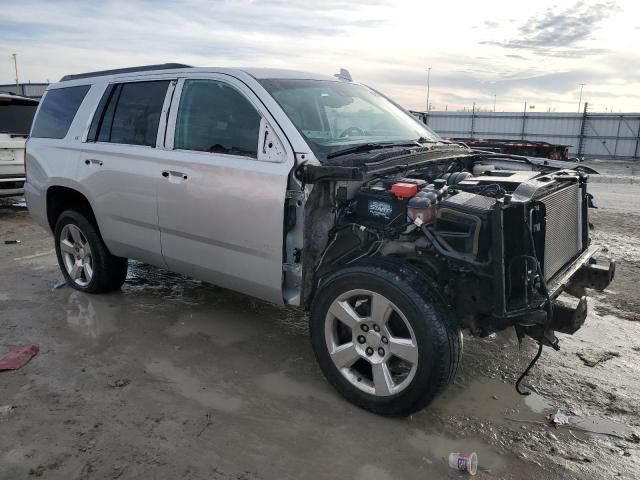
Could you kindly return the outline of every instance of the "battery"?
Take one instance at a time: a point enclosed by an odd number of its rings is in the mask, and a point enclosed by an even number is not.
[[[407,204],[406,200],[400,200],[389,190],[383,190],[370,188],[366,188],[357,193],[356,200],[356,207],[355,212],[359,221],[365,224],[375,224],[393,227],[406,224],[407,218]]]

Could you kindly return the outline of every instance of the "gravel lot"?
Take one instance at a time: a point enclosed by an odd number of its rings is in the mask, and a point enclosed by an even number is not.
[[[13,405],[12,413],[0,416],[0,478],[111,479],[395,479],[460,478],[465,475],[449,469],[445,459],[450,451],[477,451],[480,469],[476,478],[598,479],[603,478],[637,478],[640,467],[640,363],[640,185],[597,184],[592,189],[601,208],[593,213],[594,237],[618,259],[617,277],[607,293],[595,295],[586,325],[573,337],[562,335],[560,353],[547,349],[525,383],[535,390],[529,397],[518,396],[512,385],[537,350],[530,338],[519,348],[512,330],[482,340],[466,337],[463,367],[454,384],[426,410],[406,419],[388,419],[372,415],[347,403],[325,382],[312,356],[304,314],[140,264],[130,264],[129,279],[120,293],[89,297],[67,287],[52,289],[61,279],[49,235],[34,224],[20,199],[0,199],[0,355],[17,345],[36,343],[42,351],[23,369],[0,373],[0,406]],[[544,416],[560,408],[580,417],[571,427],[550,427]],[[583,359],[611,357],[591,368]],[[17,238],[20,244],[3,244]]]

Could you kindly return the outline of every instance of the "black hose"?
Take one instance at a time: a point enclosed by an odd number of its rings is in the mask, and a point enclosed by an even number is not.
[[[477,261],[469,255],[461,254],[450,250],[442,244],[438,234],[432,231],[427,224],[423,224],[420,229],[427,238],[438,253],[443,256],[451,260],[462,262],[479,268],[489,266],[490,261],[483,262]]]
[[[538,274],[539,274],[541,282],[544,292],[543,292],[547,300],[547,304],[548,318],[552,318],[553,310],[553,306],[548,287],[540,262],[538,259],[536,251],[535,244],[531,227],[525,217],[525,225],[527,228],[529,241],[533,256],[536,260]]]
[[[520,388],[520,384],[522,381],[528,374],[530,370],[536,363],[540,357],[542,352],[543,346],[542,342],[538,342],[539,347],[537,353],[533,359],[525,370],[516,382],[515,387],[516,391],[521,395],[525,396],[530,395],[531,391],[522,391]]]

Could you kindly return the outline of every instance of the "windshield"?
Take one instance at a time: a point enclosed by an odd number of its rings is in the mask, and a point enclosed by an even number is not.
[[[37,102],[19,99],[14,99],[0,98],[0,133],[6,133],[26,136],[29,134],[32,122],[37,106]]]
[[[298,129],[305,137],[319,159],[324,159],[333,152],[364,144],[439,141],[440,137],[412,116],[396,106],[387,98],[363,85],[342,82],[310,80],[268,79],[259,81],[275,99]]]

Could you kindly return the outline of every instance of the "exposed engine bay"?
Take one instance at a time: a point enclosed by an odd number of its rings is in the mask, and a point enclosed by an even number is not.
[[[498,156],[476,154],[436,160],[409,167],[367,172],[359,177],[352,170],[336,168],[307,173],[307,181],[315,184],[307,206],[306,236],[312,240],[303,253],[304,264],[315,266],[305,276],[305,290],[312,289],[314,284],[336,269],[366,259],[383,259],[406,262],[419,269],[441,294],[459,325],[480,337],[514,325],[519,338],[529,335],[543,344],[557,348],[558,341],[553,332],[575,333],[585,321],[587,307],[584,287],[605,288],[613,277],[615,264],[598,265],[595,260],[596,248],[590,248],[588,209],[594,204],[586,188],[588,175],[581,171],[546,167]]]

